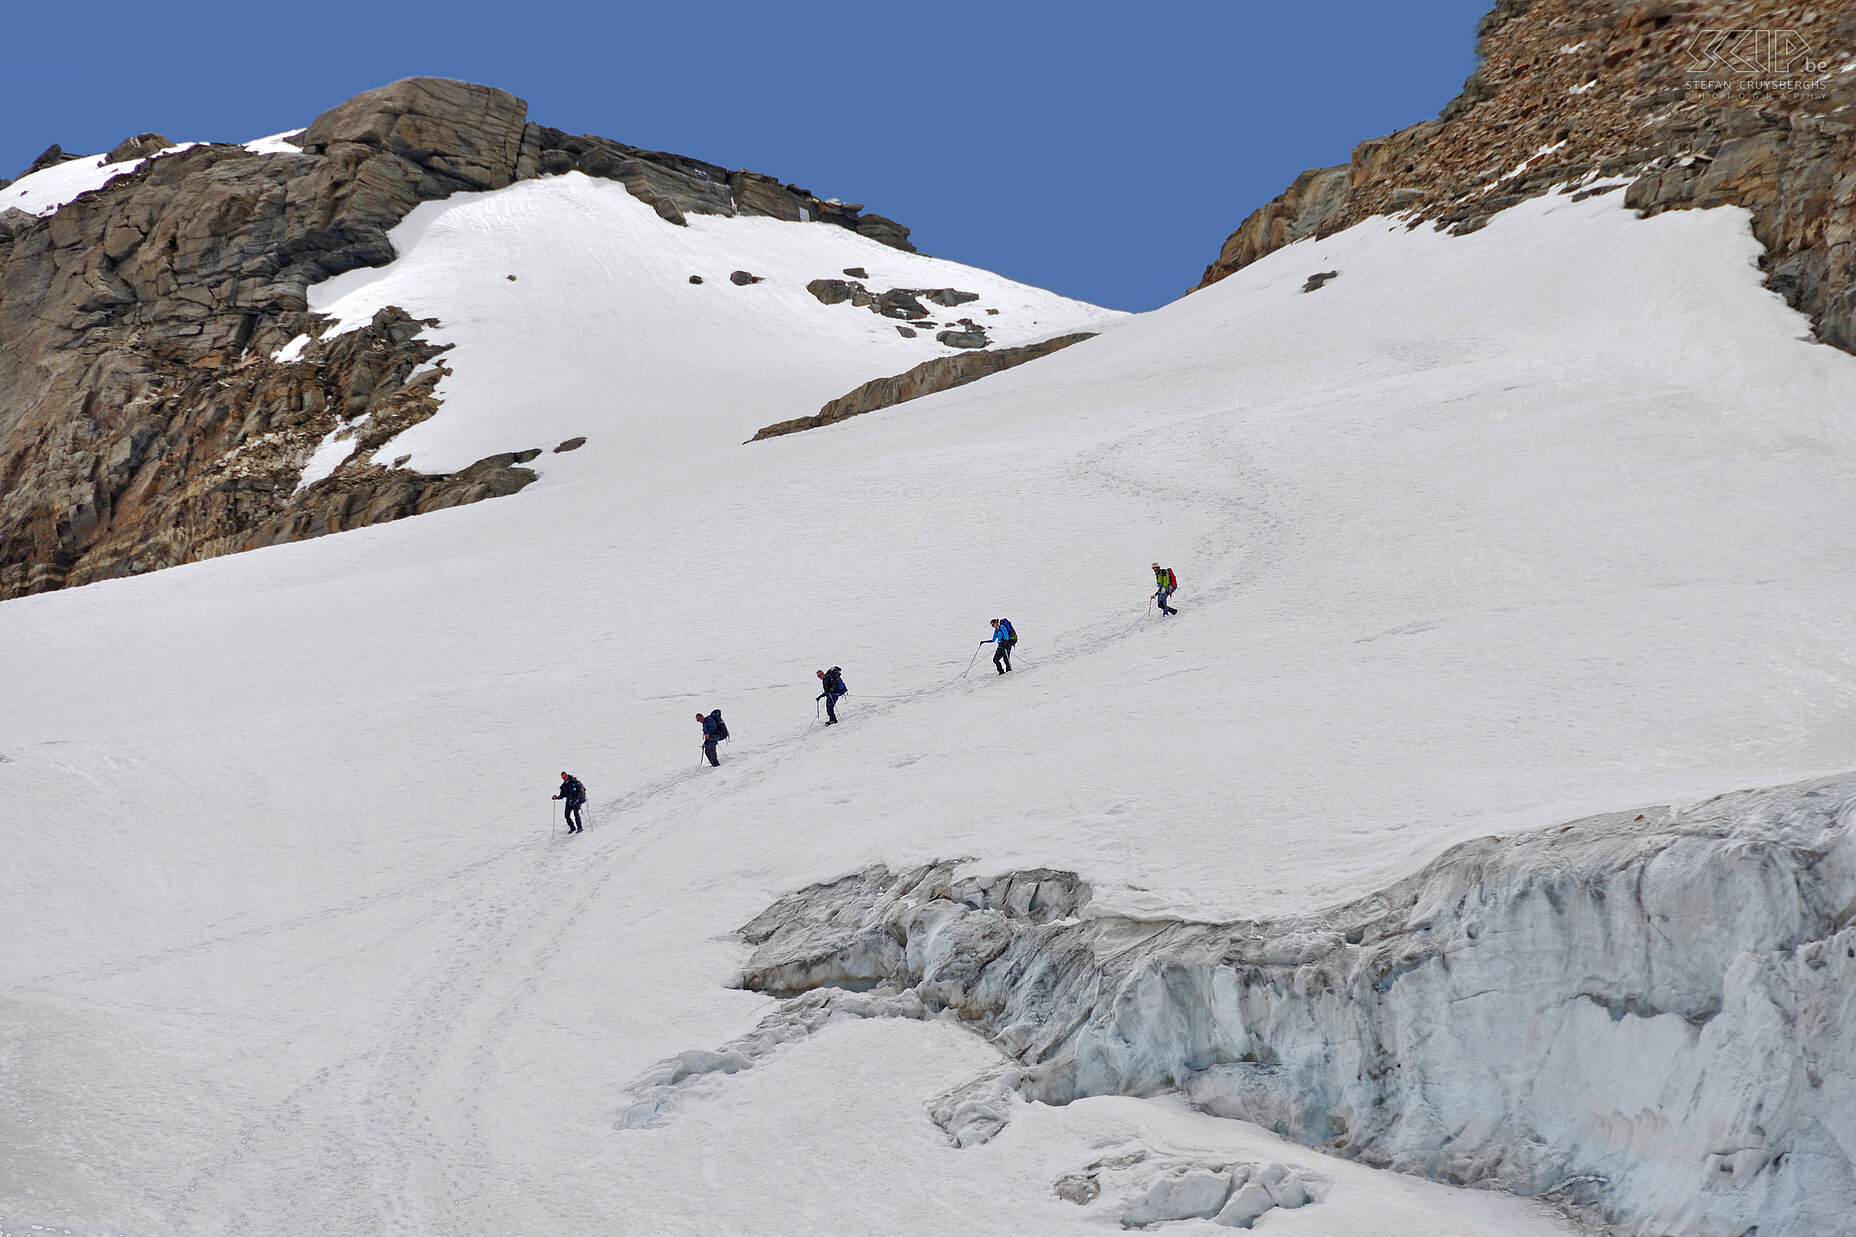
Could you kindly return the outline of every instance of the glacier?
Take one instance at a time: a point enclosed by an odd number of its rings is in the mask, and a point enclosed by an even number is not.
[[[1536,198],[1457,238],[1383,219],[1288,247],[1161,311],[1125,317],[897,254],[842,229],[726,218],[674,230],[616,186],[563,177],[439,204],[394,235],[399,262],[317,294],[336,318],[391,302],[441,324],[446,405],[397,450],[434,462],[586,435],[518,495],[397,523],[0,604],[0,908],[0,1221],[98,1232],[1103,1232],[1142,1205],[1195,1208],[1278,1165],[1316,1199],[1254,1220],[1266,1233],[1533,1237],[1603,1223],[1803,1230],[1846,1202],[1835,1101],[1851,1083],[1838,1031],[1845,775],[1856,743],[1856,359],[1808,341],[1808,323],[1760,284],[1759,245],[1736,209],[1636,218],[1611,196]],[[1025,332],[1095,329],[1098,337],[1016,370],[837,425],[744,446],[749,435],[926,354],[870,313],[818,303],[804,283],[856,266],[893,285],[969,287]],[[867,939],[866,909],[910,904],[897,881],[941,872],[980,903],[925,901],[921,933],[859,954],[806,926],[805,897],[848,890],[842,943]],[[994,616],[1024,632],[1014,675],[963,674]],[[718,770],[696,769],[693,712],[719,706],[735,731]],[[585,835],[550,835],[561,768],[592,790]],[[839,664],[856,690],[829,731],[813,720],[814,669]],[[1041,970],[1050,1002],[982,962],[981,940]],[[1178,619],[1146,615],[1153,559],[1179,571]],[[758,967],[756,950],[810,941],[816,966]],[[1101,1005],[1064,986],[1094,981],[1127,996]]]

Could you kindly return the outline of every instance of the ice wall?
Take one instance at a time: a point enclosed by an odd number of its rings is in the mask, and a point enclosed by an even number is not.
[[[786,896],[742,930],[754,950],[741,983],[800,1003],[818,1017],[818,988],[863,989],[859,1016],[954,1014],[1007,1053],[1008,1065],[937,1103],[933,1116],[960,1143],[989,1139],[1008,1119],[1013,1094],[1053,1104],[1108,1093],[1147,1095],[1177,1088],[1209,1113],[1255,1121],[1313,1146],[1397,1170],[1554,1199],[1634,1234],[1807,1235],[1838,1231],[1856,1211],[1856,1045],[1846,1017],[1856,996],[1856,852],[1849,833],[1856,778],[1727,795],[1698,806],[1592,818],[1540,833],[1467,842],[1378,894],[1310,916],[1271,922],[1201,923],[1141,920],[1097,911],[1076,875],[1046,870],[972,879],[950,861],[900,873],[878,867]]]

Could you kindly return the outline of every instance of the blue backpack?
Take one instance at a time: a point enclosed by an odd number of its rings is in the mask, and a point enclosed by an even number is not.
[[[1018,639],[1018,635],[1013,624],[1007,619],[1001,619],[1001,626],[1007,633],[1007,642],[1008,647],[1015,645]]]

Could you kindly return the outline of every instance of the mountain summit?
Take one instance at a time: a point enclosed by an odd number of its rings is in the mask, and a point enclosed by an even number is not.
[[[815,227],[813,266],[798,272],[802,312],[817,318],[820,356],[862,351],[862,365],[822,364],[831,377],[796,403],[769,403],[744,430],[813,412],[826,399],[935,355],[984,346],[1013,318],[996,306],[930,315],[920,299],[953,282],[1000,284],[996,277],[916,256],[906,226],[773,178],[530,123],[523,100],[487,86],[420,77],[369,91],[320,115],[305,130],[249,144],[173,144],[151,133],[89,160],[51,151],[0,196],[0,448],[0,597],[43,591],[380,522],[517,491],[536,477],[529,465],[543,449],[590,430],[585,416],[554,442],[495,439],[478,455],[440,471],[408,469],[386,445],[439,410],[450,362],[436,322],[383,303],[341,332],[316,312],[313,294],[334,277],[395,262],[395,231],[420,204],[573,176],[614,183],[655,217],[657,231],[636,229],[614,278],[674,281],[686,305],[730,287],[765,311],[770,292],[752,270],[716,268],[714,252],[696,271],[659,271],[650,255],[701,220],[767,219]],[[912,346],[874,352],[851,343],[873,326],[805,286],[889,262],[901,277],[867,294],[882,331]],[[589,218],[554,237],[570,254],[596,251],[603,225]],[[1049,333],[1101,314],[1086,310],[1051,320]],[[964,287],[945,292],[948,309],[979,297]],[[495,246],[451,257],[468,265],[491,259]],[[801,366],[814,348],[796,337],[787,352]],[[590,395],[602,407],[628,394],[610,389]],[[758,330],[752,312],[730,329]],[[752,244],[735,261],[757,265]]]
[[[1622,191],[1624,204],[1645,214],[1733,205],[1750,211],[1769,285],[1810,318],[1821,341],[1856,352],[1856,78],[1856,16],[1846,6],[1717,0],[1499,0],[1478,26],[1480,66],[1438,118],[1360,143],[1348,164],[1304,171],[1284,193],[1256,210],[1229,236],[1199,286],[1210,285],[1294,240],[1328,235],[1378,214],[1463,234],[1479,228],[1498,212],[1562,186],[1594,194]]]

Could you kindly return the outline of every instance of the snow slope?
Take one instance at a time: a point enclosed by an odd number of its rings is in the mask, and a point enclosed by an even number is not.
[[[1801,340],[1807,325],[1760,285],[1743,213],[1682,211],[1639,222],[1608,198],[1533,200],[1459,239],[1377,221],[1278,253],[1205,291],[1018,371],[816,432],[739,445],[839,372],[842,337],[807,369],[798,315],[853,323],[877,373],[910,342],[868,312],[805,304],[817,226],[725,219],[608,246],[637,205],[572,177],[416,212],[395,236],[401,262],[322,293],[344,322],[391,298],[456,342],[445,410],[398,445],[426,468],[589,433],[518,497],[0,606],[0,786],[9,948],[0,955],[1,1217],[92,1232],[1104,1232],[1113,1215],[1058,1199],[1052,1183],[1107,1155],[1282,1161],[1333,1183],[1324,1200],[1259,1223],[1281,1234],[1562,1232],[1535,1204],[1374,1173],[1160,1101],[1106,1097],[1022,1110],[992,1143],[956,1150],[928,1119],[927,1104],[996,1063],[996,1049],[946,1022],[837,1022],[740,1075],[709,1079],[660,1128],[612,1129],[654,1062],[739,1038],[773,1003],[731,986],[747,952],[731,933],[784,892],[865,866],[972,857],[975,870],[1074,868],[1108,909],[1193,917],[1297,914],[1373,891],[1463,839],[1844,768],[1856,729],[1856,551],[1850,547],[1856,360]],[[593,789],[586,835],[547,833],[559,768]],[[723,707],[736,735],[719,770],[695,767],[695,710]],[[816,668],[836,663],[853,688],[840,728],[807,716]],[[1024,632],[1013,676],[970,662],[997,614]],[[1152,558],[1179,571],[1178,619],[1146,614]],[[886,251],[863,264],[911,287],[917,261]],[[600,297],[607,280],[658,298]],[[767,283],[725,284],[737,264]]]
[[[17,209],[42,217],[53,214],[61,207],[84,193],[99,189],[115,177],[132,172],[147,160],[142,158],[111,163],[104,153],[70,160],[21,177],[0,189],[0,210]],[[197,144],[189,142],[170,147],[154,157],[177,153]]]
[[[587,467],[632,469],[673,456],[706,461],[720,445],[742,442],[769,422],[816,413],[823,404],[862,383],[959,350],[936,342],[934,326],[967,317],[987,327],[994,345],[1013,346],[1125,317],[960,264],[896,250],[832,225],[798,226],[770,218],[691,215],[685,228],[668,224],[618,184],[575,173],[419,205],[392,234],[400,259],[385,268],[356,270],[311,288],[311,308],[335,319],[330,335],[364,326],[386,304],[441,321],[428,337],[458,345],[445,359],[455,372],[437,388],[445,410],[376,452],[388,459],[407,453],[415,470],[447,472],[498,452],[588,435]],[[927,302],[929,327],[912,326],[849,304],[825,305],[806,289],[811,280],[847,280],[846,268],[862,269],[869,290],[954,288],[980,297],[952,309]],[[737,287],[729,276],[743,269],[763,282]]]

